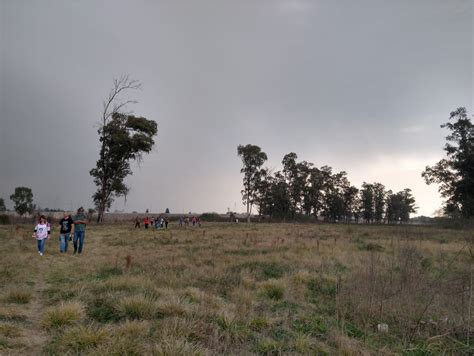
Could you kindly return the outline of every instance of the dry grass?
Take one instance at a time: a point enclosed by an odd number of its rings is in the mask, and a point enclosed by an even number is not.
[[[38,258],[29,228],[0,227],[0,284],[5,286],[0,295],[0,353],[34,354],[40,351],[49,354],[73,353],[101,355],[145,354],[166,355],[195,354],[339,354],[343,355],[416,354],[473,354],[472,327],[471,267],[473,260],[468,248],[472,232],[438,229],[431,227],[281,224],[237,225],[216,223],[197,228],[137,231],[130,226],[110,225],[88,227],[84,254],[80,256],[62,255],[52,238],[47,246],[46,256]],[[376,332],[379,323],[388,324],[388,333]]]
[[[76,303],[63,303],[56,307],[52,307],[47,310],[44,314],[42,321],[42,325],[47,329],[52,329],[59,328],[79,322],[84,316],[84,310],[83,306],[79,303],[75,302]]]

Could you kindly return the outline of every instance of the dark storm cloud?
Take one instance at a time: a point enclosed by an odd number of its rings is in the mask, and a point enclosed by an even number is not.
[[[302,159],[348,171],[350,180],[359,186],[363,180],[380,181],[393,190],[412,187],[422,214],[430,214],[441,204],[435,188],[425,186],[419,174],[425,165],[434,163],[441,155],[443,132],[439,127],[455,107],[466,106],[472,110],[473,15],[472,2],[468,0],[368,1],[186,1],[1,1],[0,164],[0,196],[7,198],[18,184],[32,187],[36,201],[41,206],[69,208],[81,205],[90,206],[94,187],[88,172],[97,158],[97,127],[102,99],[106,96],[113,78],[127,73],[143,82],[143,90],[129,95],[140,102],[132,108],[136,113],[159,121],[159,131],[156,148],[128,180],[132,188],[125,207],[122,199],[114,207],[130,211],[143,209],[182,211],[225,211],[227,207],[240,209],[240,162],[236,155],[237,144],[259,144],[270,156],[269,166],[278,168],[284,154],[294,150]]]

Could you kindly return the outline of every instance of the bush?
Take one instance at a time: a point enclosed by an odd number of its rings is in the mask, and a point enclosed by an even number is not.
[[[10,224],[10,216],[6,215],[2,215],[4,214],[0,215],[0,225],[5,225]]]
[[[209,212],[211,213],[204,213],[201,215],[200,216],[201,221],[210,222],[228,222],[229,220],[230,219],[226,217],[222,217],[218,214],[214,212]]]

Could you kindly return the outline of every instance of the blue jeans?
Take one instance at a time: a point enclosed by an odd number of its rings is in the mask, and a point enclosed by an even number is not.
[[[43,254],[44,254],[45,246],[46,239],[41,239],[43,240],[37,240],[37,247],[39,252]]]
[[[59,238],[60,244],[60,252],[63,253],[67,252],[68,244],[68,240],[70,236],[70,233],[62,233],[64,234],[60,234]]]
[[[74,234],[73,242],[74,248],[74,253],[78,252],[79,254],[82,253],[83,246],[85,235],[85,231],[75,231]]]

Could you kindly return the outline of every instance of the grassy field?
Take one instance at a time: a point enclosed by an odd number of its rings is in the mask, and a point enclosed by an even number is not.
[[[85,253],[74,257],[71,250],[65,255],[60,254],[57,228],[47,243],[45,256],[38,255],[30,226],[0,226],[0,354],[85,354],[102,355],[257,354],[386,355],[474,354],[472,279],[473,255],[472,232],[411,226],[394,226],[266,224],[257,225],[214,223],[198,228],[180,228],[173,226],[166,231],[136,230],[124,225],[89,226],[86,234]]]

